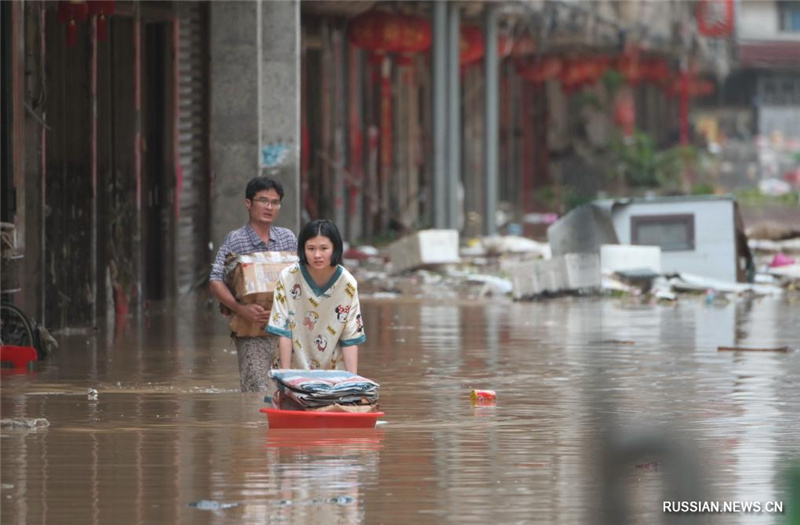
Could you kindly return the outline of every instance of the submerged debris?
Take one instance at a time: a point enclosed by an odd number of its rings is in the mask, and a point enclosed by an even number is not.
[[[658,461],[652,461],[646,463],[636,464],[635,467],[642,470],[647,471],[658,471],[659,469],[659,465]]]
[[[196,508],[200,510],[204,510],[215,511],[222,510],[239,506],[239,503],[223,503],[212,500],[198,500],[200,501],[193,502],[188,505],[191,508]]]
[[[746,351],[769,352],[779,352],[786,353],[792,350],[789,346],[756,348],[752,347],[730,347],[720,346],[717,351]]]
[[[7,418],[3,419],[0,419],[0,428],[8,428],[27,429],[44,428],[49,427],[50,424],[48,420],[44,418]]]

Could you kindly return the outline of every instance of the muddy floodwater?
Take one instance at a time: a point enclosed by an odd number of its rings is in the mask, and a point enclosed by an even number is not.
[[[626,515],[630,523],[788,523],[786,471],[800,459],[800,352],[718,351],[719,346],[800,348],[800,304],[782,298],[708,304],[701,298],[683,297],[674,305],[641,304],[621,299],[562,298],[527,304],[498,299],[446,301],[363,299],[368,343],[360,348],[360,374],[380,382],[384,420],[374,431],[271,431],[262,413],[263,395],[238,393],[238,366],[222,319],[203,301],[182,301],[177,308],[159,307],[125,327],[104,327],[96,333],[75,331],[58,335],[60,349],[34,373],[2,375],[2,418],[47,419],[49,427],[1,429],[1,522],[10,524],[385,523],[622,523]],[[663,501],[677,498],[715,502],[780,502],[785,512],[664,514]],[[496,405],[473,406],[468,395],[473,387],[497,391]]]

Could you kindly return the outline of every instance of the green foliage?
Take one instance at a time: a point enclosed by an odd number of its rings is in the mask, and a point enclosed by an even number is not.
[[[611,99],[619,88],[623,85],[624,81],[623,75],[619,72],[613,69],[608,69],[601,78],[601,80],[609,95]]]
[[[611,150],[616,167],[615,174],[622,177],[629,187],[650,188],[660,187],[666,189],[679,187],[681,173],[684,163],[691,162],[697,158],[696,148],[680,146],[658,151],[651,136],[637,130],[630,138],[618,137],[611,142]]]
[[[576,101],[579,108],[591,108],[597,110],[601,110],[605,107],[598,96],[593,93],[583,91],[577,94],[576,97]]]
[[[711,195],[715,193],[714,187],[710,184],[706,183],[700,183],[692,186],[691,191],[691,195]]]
[[[759,188],[750,188],[735,191],[734,194],[738,202],[744,205],[756,206],[760,207],[768,204],[788,206],[800,206],[800,191],[795,190],[783,195],[776,196],[766,195],[760,192]]]
[[[548,186],[543,187],[536,192],[536,198],[541,202],[552,206],[554,203],[556,198],[556,194],[553,186],[548,185]]]
[[[569,188],[565,190],[563,198],[564,212],[565,213],[575,208],[593,201],[595,197],[591,196],[583,195],[576,191]]]
[[[400,238],[400,234],[398,232],[391,230],[388,231],[374,234],[371,245],[378,247],[385,246],[391,244]]]

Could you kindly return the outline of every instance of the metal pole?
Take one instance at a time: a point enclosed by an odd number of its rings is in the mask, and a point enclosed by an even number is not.
[[[97,89],[98,77],[98,48],[97,19],[93,16],[89,24],[91,39],[90,97],[91,111],[90,119],[91,123],[90,166],[91,189],[90,220],[91,225],[90,242],[89,280],[91,290],[92,302],[90,309],[90,317],[92,326],[97,326],[98,274],[97,256],[98,252],[98,169],[97,165],[98,149]]]
[[[142,326],[143,298],[145,274],[142,236],[143,236],[142,214],[143,200],[142,194],[143,190],[142,173],[142,82],[142,42],[141,33],[143,29],[141,18],[141,5],[137,3],[135,8],[133,44],[134,48],[134,83],[135,131],[133,147],[134,151],[134,175],[136,183],[135,206],[136,211],[133,244],[136,281],[135,287],[136,291],[136,303],[137,325],[140,330]],[[127,289],[125,293],[131,293]]]
[[[485,75],[485,144],[484,148],[485,178],[484,234],[490,236],[498,233],[495,219],[498,193],[498,158],[499,136],[499,75],[497,11],[493,6],[487,4],[484,9],[484,17],[485,53],[484,57]]]
[[[447,61],[447,31],[448,27],[447,10],[447,3],[440,0],[434,0],[432,4],[433,10],[433,62],[432,66],[433,88],[433,178],[434,207],[433,211],[434,227],[438,229],[446,228],[448,221],[448,212],[447,189],[448,185],[447,162],[447,96],[448,74],[446,69]]]
[[[449,158],[447,194],[448,206],[448,218],[446,228],[460,229],[460,198],[461,190],[460,186],[461,174],[461,139],[462,135],[461,124],[460,53],[460,13],[458,5],[454,3],[448,3],[449,15],[448,68],[447,67],[449,100],[449,126],[448,130],[449,138],[448,160]]]
[[[333,117],[333,144],[334,158],[336,163],[334,169],[333,203],[334,221],[346,234],[349,230],[349,225],[346,220],[346,193],[345,178],[343,170],[347,163],[347,151],[345,145],[347,108],[346,87],[346,67],[345,58],[346,42],[342,30],[334,27],[329,34],[333,61],[332,75],[333,91],[336,102]],[[349,239],[352,243],[355,239]]]

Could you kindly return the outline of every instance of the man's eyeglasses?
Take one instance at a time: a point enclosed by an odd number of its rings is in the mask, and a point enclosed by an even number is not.
[[[252,199],[252,202],[257,202],[260,206],[265,207],[276,208],[280,208],[281,204],[281,200],[274,200],[263,198],[256,199]]]

